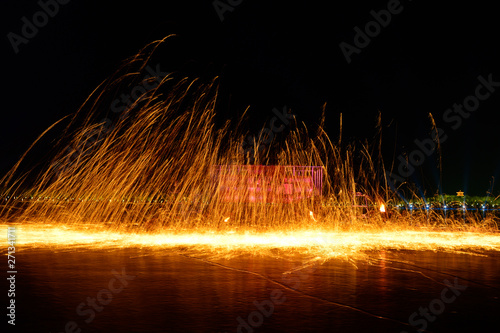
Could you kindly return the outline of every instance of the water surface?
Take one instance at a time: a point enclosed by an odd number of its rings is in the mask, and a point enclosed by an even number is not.
[[[308,262],[313,256],[303,254],[277,255],[236,255],[231,258],[214,258],[192,249],[156,250],[135,248],[95,250],[88,248],[70,249],[60,248],[45,249],[19,249],[17,255],[16,308],[16,332],[65,332],[66,325],[70,332],[183,332],[415,332],[416,328],[409,324],[410,315],[417,312],[412,323],[418,328],[424,327],[433,332],[485,332],[487,327],[497,327],[500,308],[500,254],[494,252],[477,255],[454,253],[398,251],[386,251],[369,253],[370,260],[331,259]],[[428,319],[418,313],[420,308],[424,309],[434,307],[435,316],[431,310]],[[100,298],[94,309],[88,303],[93,299]],[[444,280],[459,288],[453,292]],[[125,275],[122,283],[115,276]]]

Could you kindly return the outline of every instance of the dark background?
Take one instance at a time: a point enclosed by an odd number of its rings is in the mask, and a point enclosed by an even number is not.
[[[2,2],[1,18],[2,44],[2,110],[0,124],[0,171],[6,172],[44,129],[62,117],[74,112],[95,87],[115,71],[122,61],[150,42],[170,34],[177,35],[162,52],[161,69],[167,71],[185,71],[203,77],[221,76],[221,102],[219,106],[221,115],[228,118],[238,115],[250,105],[249,131],[255,130],[268,122],[274,108],[290,107],[297,119],[312,127],[319,122],[322,106],[326,102],[326,128],[331,138],[339,136],[339,116],[343,115],[343,137],[345,141],[374,141],[378,111],[382,113],[384,157],[388,166],[400,154],[410,153],[417,148],[413,140],[429,138],[432,127],[428,114],[432,113],[438,127],[443,128],[448,138],[442,145],[443,172],[442,177],[443,191],[450,194],[462,189],[471,195],[485,195],[491,188],[492,177],[500,176],[500,149],[498,129],[499,91],[493,94],[455,131],[443,119],[443,113],[455,103],[462,103],[465,97],[473,94],[478,83],[477,77],[492,74],[495,81],[500,81],[498,42],[499,22],[494,4],[458,3],[440,5],[427,1],[402,1],[403,10],[358,54],[353,54],[351,64],[347,63],[339,46],[342,41],[353,44],[355,25],[362,29],[372,18],[369,11],[386,9],[388,1],[338,2],[243,1],[231,11],[226,11],[222,23],[211,1],[152,1],[130,2],[72,1],[60,7],[58,12],[16,55],[7,37],[8,32],[21,33],[23,15],[30,20],[40,8],[36,1],[7,0]],[[429,194],[435,193],[439,180],[438,157],[435,153],[409,178]],[[36,158],[44,158],[48,147],[43,145],[35,151]],[[495,184],[493,194],[500,194]]]

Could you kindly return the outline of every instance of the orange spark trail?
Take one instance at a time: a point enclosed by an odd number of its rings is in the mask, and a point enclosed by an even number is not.
[[[410,231],[350,232],[333,232],[306,230],[283,232],[244,233],[228,232],[162,232],[155,234],[147,234],[123,232],[97,231],[87,226],[75,228],[57,225],[38,226],[25,224],[16,226],[17,243],[20,248],[42,248],[46,247],[65,248],[85,247],[93,249],[135,247],[159,249],[186,247],[209,253],[213,252],[228,254],[245,252],[259,254],[265,253],[270,249],[277,249],[291,253],[305,253],[323,258],[352,258],[363,257],[367,252],[386,250],[455,251],[472,253],[476,251],[500,251],[500,235],[491,233]],[[7,228],[7,224],[0,227]]]

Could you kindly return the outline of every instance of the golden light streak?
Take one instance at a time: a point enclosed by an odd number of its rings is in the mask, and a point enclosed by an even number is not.
[[[16,226],[17,245],[21,251],[27,248],[69,248],[82,247],[93,249],[133,248],[137,247],[158,250],[173,248],[186,247],[191,250],[222,253],[228,255],[244,252],[262,254],[271,249],[276,249],[291,253],[306,253],[324,258],[345,257],[360,257],[371,251],[396,250],[441,251],[456,251],[473,253],[475,251],[500,251],[500,235],[494,233],[421,231],[340,232],[311,230],[301,230],[286,232],[239,233],[233,232],[190,232],[166,231],[156,234],[136,234],[128,232],[112,232],[87,226],[77,228],[54,225],[41,226],[24,224]],[[0,228],[7,228],[7,225],[0,225]]]

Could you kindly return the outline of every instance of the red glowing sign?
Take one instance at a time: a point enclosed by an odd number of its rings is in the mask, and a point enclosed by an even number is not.
[[[217,193],[225,202],[264,202],[268,203],[291,202],[313,197],[314,196],[321,195],[323,182],[323,167],[319,166],[289,166],[235,165],[219,165],[212,168],[212,175],[217,185]]]

